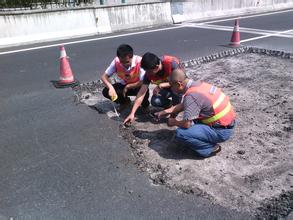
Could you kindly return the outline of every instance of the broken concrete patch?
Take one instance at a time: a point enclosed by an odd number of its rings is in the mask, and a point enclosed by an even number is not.
[[[161,184],[185,193],[196,194],[207,198],[214,202],[233,209],[253,212],[258,218],[275,218],[287,216],[292,210],[292,201],[293,181],[292,170],[293,139],[292,135],[293,119],[293,63],[289,55],[275,52],[267,53],[267,50],[252,51],[246,50],[231,53],[227,52],[222,54],[224,56],[211,56],[212,63],[198,59],[185,66],[189,77],[195,79],[200,79],[221,87],[226,94],[230,96],[231,101],[237,112],[237,124],[233,138],[222,144],[222,151],[214,157],[203,159],[196,156],[189,148],[180,145],[173,140],[174,128],[167,127],[165,123],[156,123],[147,115],[139,116],[137,121],[131,126],[126,128],[120,124],[121,135],[130,143],[130,148],[136,160],[137,167],[148,173],[150,178],[154,184]],[[100,81],[87,86],[82,85],[75,93],[80,103],[86,103],[87,92],[96,97],[96,107],[103,113],[111,113],[111,103],[103,98],[100,92],[102,87]],[[127,110],[122,117],[128,115]]]

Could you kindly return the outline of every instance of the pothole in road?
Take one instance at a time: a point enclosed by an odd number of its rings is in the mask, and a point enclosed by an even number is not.
[[[293,88],[293,63],[288,59],[282,59],[271,56],[248,53],[244,53],[232,57],[228,57],[204,64],[185,68],[190,78],[203,80],[221,87],[226,94],[230,96],[231,101],[237,112],[237,126],[232,139],[222,144],[222,151],[214,157],[203,159],[197,158],[191,150],[172,141],[174,129],[167,127],[165,123],[155,124],[146,116],[140,115],[134,125],[128,128],[121,127],[122,136],[129,142],[138,167],[148,173],[151,180],[156,184],[161,184],[180,191],[205,197],[224,206],[239,210],[252,212],[259,217],[271,218],[287,216],[293,210],[293,164],[292,160],[293,146],[292,130],[293,126],[293,98],[292,94]],[[93,82],[74,89],[78,101],[91,105],[90,101],[98,103],[93,106],[102,113],[107,113],[109,117],[115,118],[112,104],[101,96],[102,86],[100,82]],[[127,110],[122,117],[128,114]]]

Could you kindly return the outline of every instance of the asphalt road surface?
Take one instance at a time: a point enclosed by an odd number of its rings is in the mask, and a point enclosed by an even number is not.
[[[195,23],[192,22],[165,27],[107,35],[7,48],[0,50],[0,171],[0,219],[67,219],[93,219],[108,218],[131,219],[145,218],[198,219],[248,219],[253,217],[246,213],[240,213],[212,204],[207,200],[193,195],[183,194],[160,186],[152,185],[147,176],[137,169],[127,143],[120,136],[117,123],[83,105],[76,105],[73,100],[73,93],[71,89],[55,89],[49,81],[59,79],[59,44],[64,43],[75,78],[82,82],[95,81],[109,64],[115,55],[117,46],[122,43],[127,43],[133,46],[135,53],[141,55],[148,51],[161,55],[166,54],[175,55],[185,60],[207,55],[216,52],[227,50],[234,24],[234,18]],[[240,18],[240,25],[242,44],[293,52],[293,11],[288,11]]]

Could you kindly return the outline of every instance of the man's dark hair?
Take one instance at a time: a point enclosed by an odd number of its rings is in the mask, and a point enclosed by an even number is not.
[[[156,56],[156,55],[149,52],[148,52],[144,54],[141,61],[141,67],[146,70],[150,70],[156,68],[156,66],[160,64],[160,58]]]
[[[126,44],[121,44],[117,49],[117,57],[124,57],[129,56],[131,59],[133,56],[133,48],[130,46]]]

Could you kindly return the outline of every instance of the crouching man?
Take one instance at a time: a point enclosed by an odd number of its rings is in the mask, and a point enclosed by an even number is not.
[[[175,118],[170,117],[168,120],[168,126],[177,126],[175,139],[190,147],[198,154],[203,157],[208,157],[214,155],[222,149],[218,144],[227,140],[232,136],[235,123],[235,113],[228,96],[223,93],[220,88],[201,81],[195,81],[187,78],[183,70],[177,69],[172,72],[170,79],[171,88],[175,93],[184,94],[183,101],[179,104],[159,112],[155,113],[158,118],[175,113],[175,114],[184,111],[183,116],[183,120],[178,120]]]
[[[120,104],[118,111],[123,111],[131,102],[129,96],[136,96],[141,87],[145,72],[141,67],[141,57],[134,54],[133,49],[130,45],[122,44],[117,49],[116,56],[104,73],[101,77],[105,87],[102,92],[105,97],[115,102]],[[146,89],[144,98],[140,104],[143,110],[148,109],[149,105],[149,100],[148,102],[149,95],[149,91],[150,90]],[[116,74],[118,82],[114,84],[111,84],[110,77]]]
[[[156,107],[168,108],[172,105],[176,105],[176,104],[180,103],[181,97],[171,91],[170,86],[168,79],[170,75],[174,69],[181,68],[181,64],[178,58],[171,56],[165,55],[161,59],[154,54],[148,52],[143,55],[141,62],[141,66],[146,72],[143,79],[143,83],[140,89],[137,94],[134,104],[130,113],[124,121],[124,124],[132,123],[135,119],[135,114],[142,101],[145,97],[151,83],[155,84],[157,85],[153,91],[153,95],[151,99],[151,104]],[[171,97],[172,101],[168,99]]]

